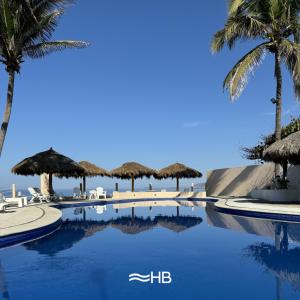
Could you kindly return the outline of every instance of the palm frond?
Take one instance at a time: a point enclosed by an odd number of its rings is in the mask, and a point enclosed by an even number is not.
[[[61,41],[53,41],[45,42],[33,45],[28,47],[23,50],[25,55],[29,56],[31,58],[41,58],[53,52],[61,51],[65,49],[70,49],[75,48],[79,49],[88,47],[89,43],[82,41],[76,41],[65,40]]]
[[[228,10],[228,14],[231,15],[235,14],[238,10],[245,2],[245,0],[230,0],[229,3]]]
[[[221,51],[224,46],[225,42],[225,29],[222,29],[215,33],[215,34],[212,41],[211,45],[211,49],[212,53],[216,53]]]
[[[240,59],[232,69],[227,75],[225,79],[223,84],[223,88],[228,90],[232,101],[239,97],[245,87],[247,83],[249,73],[254,71],[257,66],[261,63],[264,58],[267,51],[267,47],[271,44],[268,41],[267,43],[263,43],[259,45],[253,49]]]
[[[219,30],[214,36],[211,45],[211,51],[214,53],[220,52],[226,43],[230,49],[234,46],[237,40],[250,39],[264,38],[268,32],[268,27],[262,22],[253,14],[245,15],[241,15],[237,14],[229,17],[223,29]]]
[[[294,86],[294,90],[296,98],[299,102],[300,96],[300,45],[287,39],[285,39],[281,42],[279,50],[281,57],[282,57],[285,64],[292,77]]]

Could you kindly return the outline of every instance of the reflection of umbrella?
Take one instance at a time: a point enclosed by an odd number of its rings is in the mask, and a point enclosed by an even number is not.
[[[84,168],[85,172],[85,173],[83,177],[83,192],[87,191],[86,190],[86,177],[94,177],[99,176],[103,177],[105,176],[109,177],[111,176],[109,172],[108,171],[93,164],[87,161],[82,161],[78,163],[80,164],[79,165]]]
[[[135,162],[127,162],[122,165],[122,166],[111,171],[111,175],[118,178],[125,179],[131,179],[132,181],[132,192],[134,192],[134,180],[138,178],[147,177],[151,177],[151,176],[156,174],[156,171],[140,164]]]
[[[49,150],[39,153],[25,159],[12,168],[12,173],[19,175],[40,175],[44,173],[49,174],[49,193],[53,194],[52,180],[52,176],[57,174],[61,177],[83,176],[84,170],[80,165],[71,159],[65,156],[58,153],[51,148]]]
[[[264,160],[282,164],[284,170],[283,174],[283,178],[287,177],[286,176],[287,170],[287,163],[290,163],[296,165],[300,164],[300,131],[291,134],[285,138],[281,140],[274,143],[263,152],[263,156]]]
[[[157,216],[155,219],[158,225],[169,229],[173,231],[178,233],[195,226],[200,224],[203,220],[199,217],[185,216],[178,216],[174,217],[166,216]]]
[[[159,226],[163,227],[178,233],[195,226],[201,223],[202,221],[201,217],[182,216],[178,217],[170,216],[156,216],[153,220],[149,218],[136,217],[133,219],[129,217],[122,217],[117,219],[110,222],[111,226],[120,230],[124,233],[131,234],[136,234],[153,228]]]
[[[45,254],[51,256],[62,251],[72,248],[74,244],[75,244],[84,238],[91,236],[97,232],[101,231],[108,226],[108,222],[102,221],[93,221],[69,220],[64,222],[60,228],[52,234],[43,238],[24,244],[28,250],[33,250],[37,251],[41,254]]]
[[[296,289],[300,290],[300,248],[296,248],[284,251],[285,252],[279,251],[274,246],[263,243],[252,245],[247,248],[248,254],[253,257],[256,261],[264,266],[278,278],[290,282]]]
[[[198,171],[194,169],[188,167],[183,164],[177,163],[176,163],[160,170],[155,177],[158,179],[168,178],[172,178],[172,179],[176,178],[176,190],[179,191],[179,179],[184,178],[193,178],[202,177],[202,174]]]
[[[152,229],[155,225],[151,219],[149,218],[143,219],[145,218],[135,217],[134,219],[131,217],[120,217],[120,218],[113,220],[110,222],[111,226],[120,230],[124,233],[129,234],[137,234],[147,230]]]

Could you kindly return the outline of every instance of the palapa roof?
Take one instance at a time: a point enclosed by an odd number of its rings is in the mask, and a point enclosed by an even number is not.
[[[133,218],[129,217],[121,217],[115,220],[110,221],[111,226],[120,230],[124,233],[129,234],[137,234],[154,228],[160,226],[166,228],[175,232],[179,233],[189,228],[199,225],[202,221],[201,217],[183,216],[157,216],[153,219],[149,218],[137,217]]]
[[[202,218],[198,217],[190,216],[157,216],[155,219],[158,225],[178,233],[195,226],[200,224],[202,222]]]
[[[167,178],[193,178],[202,177],[202,173],[196,170],[186,166],[183,164],[179,163],[175,163],[175,164],[170,165],[160,170],[159,171],[155,177],[158,179]]]
[[[49,150],[35,154],[35,155],[24,159],[12,168],[12,173],[19,175],[40,175],[46,173],[59,174],[60,177],[80,176],[84,175],[85,170],[77,163],[71,159],[63,155],[58,153],[51,148]]]
[[[121,167],[115,169],[110,172],[113,177],[115,177],[123,179],[131,179],[132,177],[137,178],[148,177],[148,178],[156,174],[156,171],[152,169],[142,165],[136,162],[126,162],[128,163],[124,163]]]
[[[137,217],[133,218],[131,217],[123,216],[110,222],[111,226],[112,227],[121,230],[123,233],[128,234],[136,234],[152,229],[155,225],[151,219],[149,218]]]
[[[87,161],[82,161],[78,163],[80,164],[79,165],[85,169],[85,176],[89,177],[102,176],[102,177],[105,176],[109,177],[111,176],[109,172],[103,168],[97,166]]]
[[[289,163],[297,165],[300,164],[300,131],[291,134],[285,138],[281,140],[274,143],[263,152],[263,156],[264,160],[269,161],[277,162],[278,163],[288,161]]]

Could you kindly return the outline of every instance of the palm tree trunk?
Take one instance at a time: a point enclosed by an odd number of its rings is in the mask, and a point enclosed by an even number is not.
[[[8,71],[9,75],[8,88],[7,93],[7,97],[5,110],[3,120],[1,127],[0,136],[0,157],[1,155],[6,135],[11,114],[12,105],[13,99],[14,86],[15,76],[15,72],[14,70],[10,70]]]
[[[281,140],[281,124],[282,104],[282,76],[280,62],[281,64],[280,54],[276,50],[275,57],[275,68],[276,88],[276,111],[275,132],[275,139],[276,141]],[[276,163],[275,170],[275,176],[280,176],[280,165]]]

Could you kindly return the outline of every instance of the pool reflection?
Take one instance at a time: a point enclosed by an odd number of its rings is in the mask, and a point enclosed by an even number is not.
[[[40,254],[52,256],[60,252],[71,248],[77,243],[83,239],[91,236],[102,231],[107,228],[114,228],[125,234],[137,234],[160,227],[170,230],[176,233],[180,233],[188,229],[198,225],[202,222],[202,218],[195,216],[191,216],[187,215],[181,216],[179,206],[175,207],[176,215],[158,215],[145,217],[143,216],[136,216],[135,211],[136,208],[129,204],[123,204],[115,208],[111,208],[108,213],[112,213],[116,209],[118,214],[120,210],[130,208],[130,214],[116,217],[112,217],[106,220],[102,219],[102,213],[104,218],[107,207],[103,206],[99,206],[84,208],[75,208],[72,215],[68,215],[68,217],[57,231],[50,235],[40,239],[24,244],[24,247],[29,250],[33,250],[39,252]],[[89,219],[86,212],[90,210],[94,210],[93,218]],[[152,213],[152,210],[148,211]]]
[[[270,238],[274,239],[274,244],[263,242],[250,245],[243,252],[257,263],[265,268],[265,270],[274,276],[276,281],[276,293],[277,299],[282,299],[282,283],[287,282],[293,286],[296,290],[300,291],[300,247],[296,244],[300,242],[300,223],[291,223],[272,220],[267,220],[243,217],[235,216],[227,214],[223,214],[215,211],[213,205],[208,205],[206,208],[208,224],[218,227],[229,229],[242,231],[253,234],[270,237]]]

